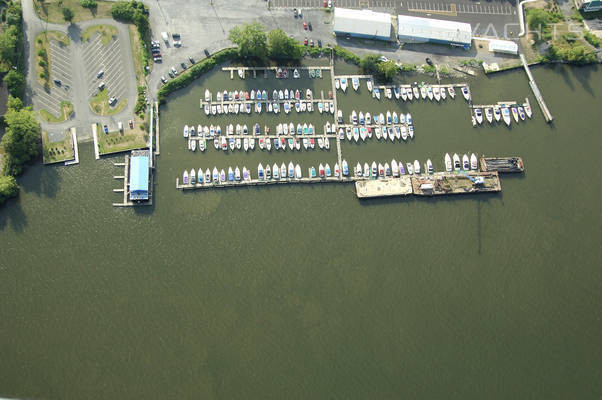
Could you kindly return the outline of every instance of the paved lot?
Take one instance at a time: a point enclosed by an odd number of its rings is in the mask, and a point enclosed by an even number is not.
[[[49,45],[49,52],[51,75],[52,79],[58,79],[62,82],[59,86],[50,81],[50,88],[46,90],[38,87],[37,91],[40,108],[44,109],[58,117],[61,111],[60,102],[70,100],[72,82],[71,79],[72,74],[71,67],[71,48],[50,38]]]
[[[82,54],[85,70],[84,74],[87,90],[87,96],[91,98],[98,92],[98,85],[103,81],[110,97],[114,96],[120,101],[126,94],[127,87],[126,82],[126,77],[123,60],[121,56],[121,45],[119,36],[106,45],[102,45],[100,34],[95,34],[88,42],[84,44]],[[101,69],[105,72],[101,78],[97,78],[97,74]]]

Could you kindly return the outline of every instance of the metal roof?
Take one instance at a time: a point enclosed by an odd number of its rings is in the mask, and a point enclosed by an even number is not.
[[[130,193],[141,193],[148,192],[149,184],[149,156],[132,156],[130,166]]]
[[[391,22],[391,15],[387,13],[380,13],[369,10],[357,10],[335,7],[334,12],[334,22],[333,31],[337,33],[346,33],[367,36],[372,36],[384,38],[389,38],[391,34],[392,23]]]
[[[489,39],[489,51],[494,52],[500,52],[512,54],[518,54],[518,44],[512,41],[493,39]]]
[[[467,23],[463,23],[452,21],[426,18],[398,15],[398,38],[410,38],[414,41],[420,42],[421,41],[435,40],[470,45],[472,38],[472,32],[471,25]]]

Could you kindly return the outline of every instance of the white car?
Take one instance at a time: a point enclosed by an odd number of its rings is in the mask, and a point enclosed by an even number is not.
[[[117,101],[116,97],[111,97],[109,100],[109,104],[111,105],[115,104],[116,100]]]
[[[178,75],[178,73],[176,69],[174,68],[176,67],[172,67],[170,71],[175,75]]]

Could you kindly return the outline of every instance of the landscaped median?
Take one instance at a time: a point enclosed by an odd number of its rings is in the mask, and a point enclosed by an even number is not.
[[[44,87],[48,87],[51,80],[51,64],[49,42],[51,39],[55,40],[64,46],[69,46],[70,42],[69,38],[64,33],[56,31],[44,31],[36,36],[35,41],[35,71],[38,82]]]
[[[73,14],[72,22],[77,22],[89,20],[96,18],[111,18],[111,12],[112,2],[102,1],[91,1],[83,2],[80,0],[33,0],[34,8],[39,17],[47,22],[60,24],[65,23],[65,17],[62,9],[70,9]],[[82,4],[89,5],[86,8]]]
[[[101,37],[101,44],[104,46],[108,44],[115,38],[119,35],[115,26],[109,25],[94,25],[84,30],[81,35],[81,40],[84,42],[89,41],[92,36],[96,33],[99,33]]]
[[[40,115],[46,122],[53,123],[60,123],[65,121],[69,119],[73,111],[73,104],[67,101],[61,101],[61,114],[58,118],[46,110],[44,109],[39,110]]]
[[[74,159],[74,154],[72,136],[70,132],[66,130],[65,137],[62,141],[50,142],[47,131],[42,131],[43,157],[44,164],[50,164],[62,162]]]
[[[104,127],[97,123],[97,135],[99,151],[99,155],[104,155],[119,152],[148,147],[148,133],[139,125],[134,127],[134,129],[125,129],[128,121],[125,121],[123,125],[123,130],[109,131],[108,134],[104,132]]]
[[[109,104],[109,99],[107,90],[103,89],[98,92],[92,99],[90,102],[90,106],[92,111],[100,115],[106,116],[115,114],[120,112],[126,107],[127,103],[127,99],[123,99],[116,105],[114,107]]]

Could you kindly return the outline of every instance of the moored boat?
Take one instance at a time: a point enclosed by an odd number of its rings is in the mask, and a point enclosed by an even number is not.
[[[462,158],[462,162],[463,168],[466,172],[467,171],[470,169],[470,165],[469,158],[465,153]]]
[[[414,172],[415,174],[419,174],[421,173],[421,169],[420,162],[417,160],[415,160],[414,163]]]
[[[449,153],[446,153],[445,156],[445,167],[447,172],[451,172],[453,168],[452,165],[452,161],[450,156]]]
[[[478,161],[476,156],[473,152],[470,157],[470,166],[472,170],[477,170],[478,166]]]
[[[453,158],[453,166],[454,170],[458,171],[461,169],[460,158],[457,154],[458,153],[454,153]]]

